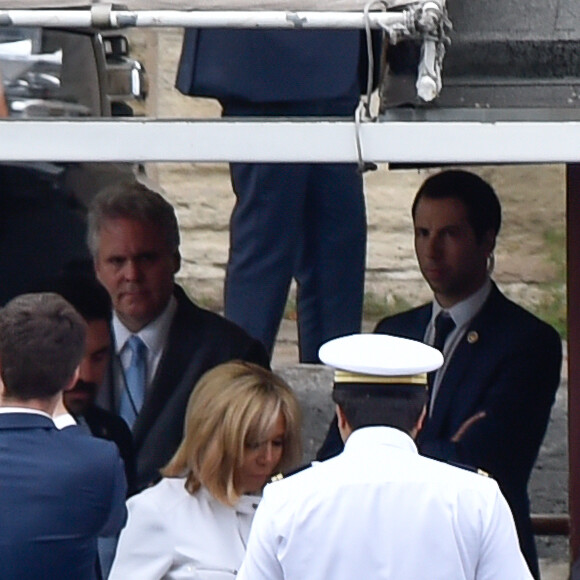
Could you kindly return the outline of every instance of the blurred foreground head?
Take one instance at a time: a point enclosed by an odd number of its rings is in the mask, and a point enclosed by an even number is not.
[[[8,303],[0,312],[0,373],[4,387],[4,397],[11,400],[50,399],[71,384],[84,351],[86,326],[82,318],[70,304],[59,295],[51,293],[23,294]]]

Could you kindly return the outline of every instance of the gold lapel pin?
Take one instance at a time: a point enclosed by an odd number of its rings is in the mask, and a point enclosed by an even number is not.
[[[470,331],[467,335],[467,342],[470,344],[474,344],[479,340],[479,336],[477,331]]]

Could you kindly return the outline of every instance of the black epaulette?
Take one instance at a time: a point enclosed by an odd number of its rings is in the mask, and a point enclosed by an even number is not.
[[[269,484],[280,480],[285,479],[307,469],[311,467],[314,463],[309,463],[284,473],[279,473],[275,475],[271,478]]]

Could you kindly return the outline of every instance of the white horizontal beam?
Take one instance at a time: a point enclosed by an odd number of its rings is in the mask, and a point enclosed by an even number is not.
[[[240,28],[276,28],[297,29],[310,28],[359,29],[365,28],[365,18],[363,13],[308,11],[303,12],[283,11],[208,11],[204,12],[156,11],[130,12],[117,10],[97,15],[97,24],[93,12],[85,10],[8,10],[4,11],[0,10],[0,26],[27,26],[71,27],[86,28],[93,26],[130,27],[151,27]],[[371,28],[383,26],[405,25],[409,16],[407,11],[400,12],[370,12],[368,18]]]
[[[357,162],[356,127],[354,122],[327,119],[282,121],[264,120],[157,120],[145,119],[21,121],[13,119],[0,121],[0,161],[124,161],[147,162],[195,161],[200,162],[252,161],[271,162]],[[577,163],[580,158],[580,121],[464,122],[432,122],[380,121],[361,125],[360,140],[365,161],[411,163]]]
[[[329,4],[328,0],[123,0],[119,3],[125,9],[132,11],[164,11],[168,10],[193,11],[201,11],[218,10],[222,11],[241,10],[257,11],[262,10],[313,11],[319,10],[326,11],[362,11],[368,0],[333,0]],[[11,10],[51,9],[55,10],[72,9],[86,9],[89,4],[94,8],[111,10],[113,3],[109,0],[0,0],[0,9]],[[418,2],[422,3],[427,0],[386,0],[381,0],[381,4],[386,4],[390,8],[403,6]]]

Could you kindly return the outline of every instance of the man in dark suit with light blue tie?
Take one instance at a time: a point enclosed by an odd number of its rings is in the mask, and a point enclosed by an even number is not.
[[[445,357],[445,364],[430,378],[430,403],[428,417],[417,441],[421,453],[435,458],[483,469],[496,479],[513,512],[522,551],[533,575],[539,577],[538,563],[531,524],[527,484],[544,436],[560,378],[562,354],[561,340],[554,329],[505,297],[490,278],[496,239],[501,223],[501,207],[493,188],[477,175],[465,171],[451,170],[433,175],[424,182],[415,198],[412,209],[416,252],[421,272],[435,294],[433,302],[380,321],[374,331],[438,344]],[[326,456],[336,444],[331,431],[319,455]]]
[[[11,301],[0,313],[0,373],[3,391],[0,413],[0,576],[5,580],[65,579],[90,580],[96,579],[97,537],[117,534],[124,525],[126,517],[125,501],[126,485],[123,467],[116,445],[90,436],[75,426],[58,430],[51,416],[57,407],[62,406],[62,391],[75,383],[84,347],[85,325],[79,314],[59,295],[46,293],[23,295]]]
[[[230,251],[225,284],[225,315],[263,343],[271,354],[284,310],[291,281],[296,280],[300,361],[307,363],[318,362],[318,347],[328,339],[360,331],[364,285],[366,241],[366,220],[362,179],[355,164],[319,163],[231,163],[230,170],[236,201],[230,224]],[[222,106],[224,117],[300,117],[327,116],[352,117],[362,92],[366,89],[367,55],[363,33],[353,30],[206,30],[188,29],[185,34],[176,87],[184,94],[217,98]]]
[[[180,267],[179,230],[174,208],[159,194],[140,182],[125,182],[107,187],[93,199],[89,213],[88,239],[98,279],[111,296],[113,308],[111,357],[104,383],[99,391],[97,402],[104,408],[123,417],[132,429],[136,462],[136,489],[140,490],[161,478],[159,471],[172,457],[182,439],[185,411],[189,396],[199,378],[207,371],[221,363],[239,358],[269,368],[269,359],[263,346],[236,325],[217,314],[198,307],[173,280]]]

